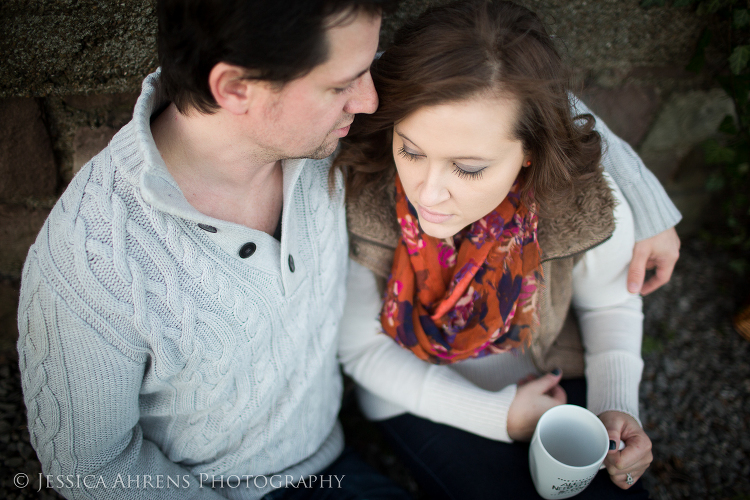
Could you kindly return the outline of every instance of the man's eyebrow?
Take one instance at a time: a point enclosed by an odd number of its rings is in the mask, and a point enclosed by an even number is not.
[[[354,76],[350,78],[339,81],[334,85],[338,86],[341,86],[346,85],[356,80],[369,71],[370,69],[371,68],[367,67],[355,76]]]

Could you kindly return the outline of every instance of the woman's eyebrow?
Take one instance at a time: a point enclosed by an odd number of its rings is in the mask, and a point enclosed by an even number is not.
[[[458,160],[468,160],[484,162],[491,162],[494,161],[486,158],[474,156],[456,156],[451,159]],[[421,149],[417,144],[402,133],[396,128],[394,127],[395,133],[403,139],[407,141],[419,149]]]
[[[396,133],[398,135],[403,139],[409,142],[413,145],[417,147],[418,147],[415,142],[410,139],[402,133],[396,128],[394,128],[394,130]]]

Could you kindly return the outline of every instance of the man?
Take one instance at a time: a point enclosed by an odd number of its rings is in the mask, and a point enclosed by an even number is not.
[[[53,487],[69,498],[259,498],[271,492],[274,499],[308,494],[314,485],[329,498],[397,498],[404,493],[343,451],[343,436],[336,418],[340,406],[341,378],[336,360],[337,328],[344,300],[347,245],[341,178],[331,190],[328,184],[329,157],[357,113],[373,113],[378,103],[368,70],[377,45],[382,0],[258,0],[254,1],[166,0],[158,2],[160,70],[146,78],[131,122],[77,175],[51,213],[29,253],[24,270],[19,311],[19,357],[31,439],[43,466],[42,487]]]
[[[49,217],[26,261],[19,314],[19,353],[31,438],[45,472],[41,482],[70,498],[258,498],[275,489],[288,496],[311,494],[312,485],[331,498],[397,498],[406,494],[343,451],[343,433],[336,419],[340,405],[342,382],[336,358],[337,326],[343,308],[347,245],[341,178],[329,194],[328,159],[357,113],[373,113],[378,103],[368,70],[377,48],[383,0],[220,1],[165,0],[158,4],[161,70],[146,79],[131,122],[76,176]]]

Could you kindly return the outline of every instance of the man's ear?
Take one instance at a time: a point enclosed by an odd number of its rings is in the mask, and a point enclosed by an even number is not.
[[[249,109],[257,81],[245,78],[247,71],[240,67],[221,62],[213,67],[209,75],[209,87],[215,100],[220,107],[236,115],[245,114]]]

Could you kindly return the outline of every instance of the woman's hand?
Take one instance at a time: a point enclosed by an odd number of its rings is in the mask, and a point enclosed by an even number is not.
[[[557,369],[552,372],[537,378],[531,376],[519,381],[517,392],[508,412],[507,421],[508,436],[512,439],[518,441],[530,441],[539,419],[544,412],[553,407],[567,402],[567,396],[564,390],[559,384],[562,374],[561,370]]]
[[[603,412],[599,417],[605,425],[611,441],[614,441],[614,446],[610,446],[610,450],[604,462],[612,481],[622,489],[627,489],[638,480],[649,466],[653,459],[651,441],[633,417],[625,413],[614,411]],[[621,451],[617,451],[621,440],[625,442],[625,448]],[[627,483],[628,473],[633,478],[631,484]]]

